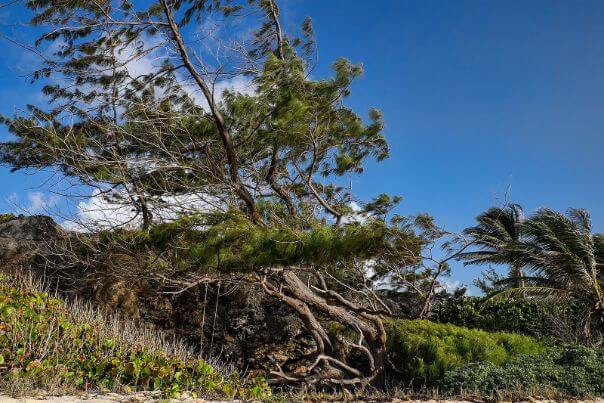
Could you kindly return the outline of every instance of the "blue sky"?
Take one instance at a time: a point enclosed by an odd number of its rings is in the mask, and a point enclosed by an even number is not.
[[[407,215],[428,211],[447,230],[458,231],[472,223],[475,216],[489,206],[502,203],[509,188],[509,199],[522,204],[528,212],[544,205],[561,210],[571,207],[584,207],[590,210],[596,231],[604,231],[604,113],[604,1],[478,1],[386,0],[378,2],[334,0],[286,0],[282,6],[286,26],[291,26],[307,15],[313,16],[319,47],[319,64],[313,75],[319,78],[329,74],[330,64],[340,55],[364,64],[365,76],[356,83],[348,103],[360,113],[374,106],[384,111],[386,131],[392,150],[390,159],[378,165],[370,164],[364,177],[355,178],[354,189],[363,198],[383,192],[401,194],[405,198],[397,212]],[[23,75],[28,71],[29,59],[11,44],[0,40],[0,113],[10,113],[39,96]],[[40,186],[40,176],[13,174],[0,167],[0,209],[11,209],[6,199],[14,195],[27,204],[31,192],[48,190]],[[0,31],[11,34],[16,28],[12,25],[19,16],[5,10],[0,15]],[[455,267],[453,278],[468,283],[480,272],[479,268]]]

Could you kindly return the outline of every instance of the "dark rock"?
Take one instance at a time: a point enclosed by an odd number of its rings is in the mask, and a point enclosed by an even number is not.
[[[37,215],[39,216],[20,216],[16,218],[0,224],[0,261],[25,261],[48,250],[50,244],[60,237],[62,230],[50,217]]]
[[[306,333],[302,322],[290,308],[267,297],[262,290],[252,284],[220,285],[201,286],[169,299],[157,292],[146,292],[140,295],[141,301],[139,305],[141,317],[180,337],[188,340],[207,354],[216,357],[252,374],[264,373],[275,368],[275,362],[288,369],[312,349],[313,341]]]

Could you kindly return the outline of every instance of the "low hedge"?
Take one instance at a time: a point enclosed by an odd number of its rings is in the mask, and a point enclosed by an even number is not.
[[[540,339],[545,338],[559,337],[559,334],[552,334],[552,318],[574,318],[581,317],[582,307],[572,305],[565,303],[548,303],[531,300],[509,299],[487,299],[483,297],[464,297],[453,297],[440,301],[431,314],[429,319],[441,323],[449,323],[470,328],[476,328],[492,332],[503,331],[526,334]]]
[[[528,336],[501,332],[494,333],[447,324],[437,323],[426,320],[393,320],[385,323],[388,336],[387,350],[389,363],[393,366],[390,376],[406,382],[411,382],[416,386],[428,386],[434,384],[443,377],[446,372],[462,367],[470,363],[486,361],[496,365],[502,365],[514,357],[523,354],[536,354],[546,349],[543,344]]]
[[[479,394],[485,396],[491,396],[495,393],[509,397],[524,397],[533,395],[538,392],[542,397],[544,393],[560,397],[604,397],[604,351],[582,346],[572,346],[562,347],[551,347],[543,354],[517,357],[500,366],[487,362],[470,364],[462,368],[446,373],[440,384],[440,390],[450,394]]]

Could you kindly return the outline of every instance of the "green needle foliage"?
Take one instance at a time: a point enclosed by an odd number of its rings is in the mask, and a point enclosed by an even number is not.
[[[134,207],[143,217],[145,227],[152,225],[153,211],[166,207],[166,197],[201,194],[215,205],[238,206],[258,225],[268,219],[260,216],[258,204],[270,201],[285,208],[289,215],[313,216],[317,207],[338,220],[349,212],[350,196],[335,178],[362,172],[367,157],[382,160],[388,156],[381,113],[373,108],[368,112],[369,124],[343,103],[354,80],[362,74],[362,67],[342,58],[333,64],[334,77],[317,80],[309,80],[310,67],[303,57],[312,42],[312,27],[307,20],[302,27],[302,39],[281,34],[277,52],[273,17],[268,15],[248,21],[252,27],[259,25],[254,42],[239,45],[247,52],[242,60],[231,54],[224,55],[218,74],[208,73],[198,64],[190,65],[186,62],[197,51],[184,35],[188,29],[206,29],[201,22],[201,15],[213,15],[226,21],[241,19],[248,13],[277,6],[271,1],[231,3],[187,1],[107,4],[105,8],[94,3],[51,1],[32,1],[27,4],[35,13],[32,24],[40,27],[57,26],[39,39],[38,47],[55,45],[58,49],[33,77],[40,80],[60,75],[60,84],[50,83],[43,88],[50,101],[50,110],[43,110],[30,105],[30,115],[2,119],[17,139],[0,144],[0,159],[15,169],[51,167],[101,191],[109,201]],[[146,57],[160,60],[148,75],[132,76],[128,65]],[[229,81],[223,77],[237,77],[247,83],[251,94],[228,89]],[[216,80],[225,82],[226,90],[219,92],[205,92]],[[209,38],[205,46],[221,46],[223,38]],[[196,91],[204,93],[204,101],[197,101],[190,95]],[[170,50],[182,53],[179,61],[170,56]],[[169,27],[170,18],[176,19],[178,26]],[[187,83],[191,78],[197,83],[193,89]]]
[[[92,2],[52,0],[32,0],[25,3],[33,15],[30,23],[41,36],[34,45],[47,55],[33,77],[45,84],[43,91],[49,98],[48,108],[29,107],[29,113],[2,119],[15,138],[0,144],[0,160],[14,169],[51,168],[94,189],[103,200],[132,209],[143,231],[119,231],[85,239],[76,254],[58,253],[77,259],[69,266],[96,266],[101,261],[121,275],[134,266],[143,266],[142,276],[156,270],[178,284],[193,277],[226,272],[254,282],[301,314],[316,340],[319,365],[311,366],[310,382],[327,382],[342,377],[366,384],[382,370],[385,338],[377,301],[368,302],[349,290],[370,285],[363,276],[363,262],[405,259],[387,267],[416,264],[423,241],[397,219],[389,221],[386,216],[401,198],[382,195],[359,205],[363,223],[354,221],[350,177],[363,173],[368,160],[381,161],[389,156],[381,112],[371,107],[363,117],[344,104],[354,81],[363,74],[362,66],[341,58],[334,62],[331,77],[312,79],[316,49],[311,22],[307,18],[298,30],[285,33],[279,20],[280,10],[275,0],[208,1],[174,0]],[[333,316],[363,335],[368,362],[359,371],[333,358],[333,345],[316,316]],[[148,71],[137,75],[131,65],[148,60]],[[300,280],[301,275],[313,277],[314,284]],[[245,83],[247,88],[231,88],[233,82]],[[417,253],[396,254],[396,247]]]
[[[306,230],[279,225],[259,227],[255,225],[241,212],[231,211],[227,213],[200,214],[157,225],[147,231],[122,229],[101,232],[94,236],[82,236],[76,252],[81,260],[82,270],[94,270],[95,266],[115,267],[115,271],[125,270],[124,275],[142,274],[146,272],[158,272],[166,276],[181,273],[231,274],[262,273],[273,267],[307,267],[314,265],[326,268],[335,276],[346,276],[346,266],[352,267],[355,261],[374,258],[378,262],[387,261],[395,253],[406,237],[408,246],[417,248],[422,245],[407,226],[393,226],[377,220],[366,223],[351,222],[337,226],[319,222]]]

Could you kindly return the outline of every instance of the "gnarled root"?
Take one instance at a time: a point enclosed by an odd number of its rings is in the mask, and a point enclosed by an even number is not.
[[[305,372],[301,374],[285,373],[280,366],[270,374],[275,377],[268,381],[272,384],[285,384],[298,387],[333,386],[340,387],[351,386],[363,388],[376,379],[384,367],[386,351],[386,335],[382,320],[379,314],[356,304],[334,291],[328,289],[323,277],[317,273],[311,273],[318,279],[319,287],[313,287],[301,280],[294,268],[278,268],[257,279],[267,293],[292,307],[298,314],[315,341],[316,349]],[[352,341],[344,339],[340,341],[351,350],[356,350],[365,357],[363,366],[346,362],[346,357],[340,357],[335,350],[333,341],[317,318],[317,313],[345,326],[358,334],[358,340]]]

